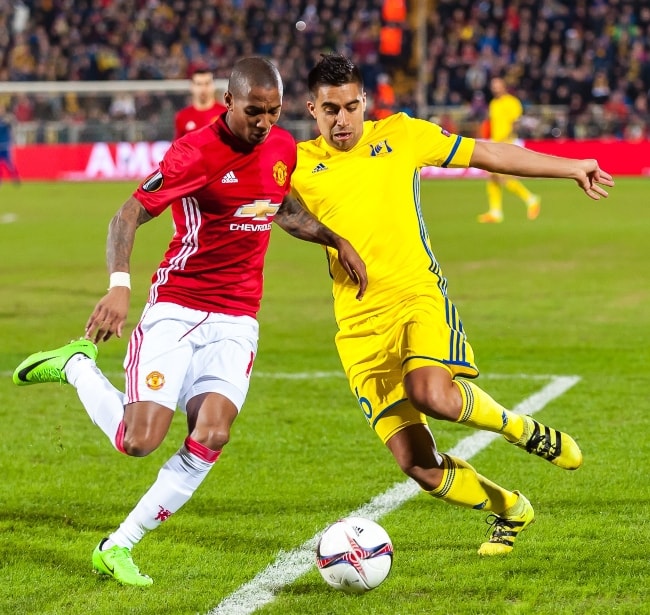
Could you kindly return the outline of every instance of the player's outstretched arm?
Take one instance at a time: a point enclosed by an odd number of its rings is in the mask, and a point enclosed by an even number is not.
[[[295,197],[287,194],[273,220],[286,231],[286,232],[299,239],[335,248],[338,253],[338,259],[350,278],[360,287],[356,297],[360,301],[366,290],[368,281],[365,264],[359,255],[349,242],[318,221],[312,214],[305,209]]]
[[[596,159],[579,159],[560,157],[539,153],[513,144],[484,141],[477,141],[470,162],[470,166],[482,169],[494,173],[514,175],[524,177],[553,178],[573,179],[588,196],[595,200],[608,197],[608,193],[602,186],[615,186],[611,175],[600,168]]]
[[[107,262],[109,273],[122,272],[128,273],[130,269],[130,258],[134,243],[136,229],[142,224],[148,221],[151,217],[137,199],[130,197],[110,221],[107,242]],[[130,297],[130,288],[126,286],[115,286],[108,290],[107,294],[97,303],[86,324],[85,331],[85,337],[95,342],[106,341],[114,334],[121,337],[128,312]]]

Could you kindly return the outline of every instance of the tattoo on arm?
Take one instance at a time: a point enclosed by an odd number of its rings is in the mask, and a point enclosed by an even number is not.
[[[280,225],[286,232],[299,239],[332,247],[335,247],[339,236],[326,226],[319,222],[311,213],[307,211],[295,197],[291,195],[287,195],[284,199],[273,220]]]
[[[136,198],[130,197],[115,215],[109,225],[106,252],[106,256],[109,272],[120,271],[130,272],[129,264],[137,228],[152,218]]]

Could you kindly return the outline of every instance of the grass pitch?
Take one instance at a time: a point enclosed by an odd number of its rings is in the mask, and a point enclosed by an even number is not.
[[[98,540],[115,528],[153,481],[161,464],[180,446],[186,430],[180,413],[164,445],[147,459],[130,459],[115,452],[100,431],[91,424],[71,387],[50,384],[17,389],[10,374],[27,353],[59,345],[82,334],[85,320],[106,287],[105,238],[108,220],[135,187],[129,183],[1,185],[0,191],[0,356],[0,579],[0,614],[206,614],[284,553],[293,551],[335,519],[363,505],[404,478],[366,424],[342,376],[332,339],[335,331],[324,253],[319,247],[298,242],[275,229],[267,259],[266,291],[260,316],[261,340],[249,397],[223,456],[190,502],[133,550],[136,563],[156,581],[150,589],[125,588],[92,575],[90,555]],[[539,419],[573,434],[584,449],[585,465],[575,474],[563,471],[498,440],[470,460],[481,473],[528,496],[537,511],[537,522],[519,538],[513,554],[501,559],[479,559],[475,550],[485,538],[484,514],[447,506],[421,493],[379,520],[393,538],[396,556],[391,574],[381,587],[363,596],[344,596],[325,586],[315,568],[286,586],[278,579],[275,599],[255,611],[269,615],[347,615],[638,614],[650,605],[648,545],[650,541],[649,445],[650,317],[648,179],[622,179],[604,202],[590,202],[571,182],[525,181],[543,197],[541,218],[528,223],[522,204],[506,196],[504,224],[483,227],[474,221],[486,203],[483,181],[424,181],[423,208],[433,245],[483,372],[479,382],[505,405],[514,406],[538,391],[542,374],[577,375],[581,380],[537,415]],[[167,217],[139,229],[133,261],[130,326],[136,323],[150,280],[172,231]],[[98,363],[118,386],[126,338],[101,345]],[[465,428],[431,422],[440,448],[445,451],[473,432]],[[319,372],[320,378],[294,377]]]

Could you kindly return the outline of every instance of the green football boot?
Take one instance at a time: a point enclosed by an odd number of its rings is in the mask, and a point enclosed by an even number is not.
[[[123,585],[140,586],[149,586],[153,584],[153,579],[147,575],[142,574],[133,561],[130,550],[125,547],[114,546],[104,551],[100,550],[102,545],[106,539],[103,539],[95,549],[92,556],[93,569],[97,574],[110,576]]]
[[[59,348],[48,351],[40,351],[29,356],[16,368],[13,374],[13,382],[19,386],[49,382],[68,383],[64,370],[65,366],[73,355],[81,353],[93,360],[97,358],[98,351],[97,347],[92,341],[85,339],[79,339]]]

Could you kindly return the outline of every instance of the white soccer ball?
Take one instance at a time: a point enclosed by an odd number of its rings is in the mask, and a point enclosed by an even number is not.
[[[378,524],[368,519],[360,517],[346,517],[330,525],[321,536],[316,551],[316,564],[323,578],[330,586],[347,593],[362,593],[378,587],[387,577],[391,569],[393,557],[393,545],[387,532]]]

